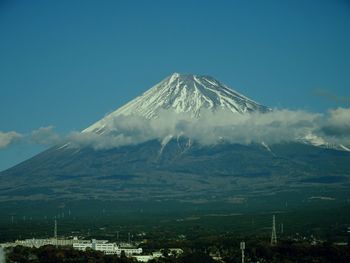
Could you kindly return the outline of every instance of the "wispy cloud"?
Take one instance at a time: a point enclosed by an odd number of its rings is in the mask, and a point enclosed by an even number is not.
[[[316,96],[325,98],[332,101],[337,103],[341,103],[350,104],[350,97],[343,96],[339,96],[327,90],[323,89],[316,89],[318,90],[314,90],[313,94]]]

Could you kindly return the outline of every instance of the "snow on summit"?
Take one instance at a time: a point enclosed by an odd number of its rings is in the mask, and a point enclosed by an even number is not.
[[[197,119],[200,115],[202,110],[206,110],[215,111],[220,109],[230,111],[234,113],[261,112],[269,111],[269,108],[259,104],[252,100],[231,89],[217,80],[209,76],[173,73],[141,95],[137,97],[94,124],[83,131],[84,132],[98,131],[102,129],[109,120],[117,116],[123,115],[127,116],[129,115],[140,116],[149,119],[158,118],[159,111],[173,111],[177,113],[187,113],[192,117]]]

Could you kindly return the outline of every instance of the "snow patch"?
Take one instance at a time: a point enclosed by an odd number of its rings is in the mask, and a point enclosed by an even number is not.
[[[161,155],[163,151],[166,146],[170,141],[173,137],[173,135],[169,134],[171,135],[166,135],[168,136],[164,137],[161,143],[161,148],[159,154],[160,155]]]
[[[345,151],[350,151],[350,148],[347,147],[342,144],[338,145],[341,146],[339,147]]]
[[[268,151],[274,155],[275,155],[272,151],[268,145],[268,143],[267,145],[264,141],[260,144],[266,149],[268,150],[266,151]]]

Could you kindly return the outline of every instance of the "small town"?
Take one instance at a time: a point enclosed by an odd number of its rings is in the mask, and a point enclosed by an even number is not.
[[[75,251],[83,254],[75,254],[75,257],[86,258],[90,258],[91,262],[95,262],[96,258],[100,258],[101,262],[213,262],[225,262],[229,263],[238,262],[253,262],[257,263],[266,262],[293,262],[293,257],[306,258],[308,253],[319,253],[320,261],[316,262],[348,262],[345,260],[350,259],[350,246],[349,242],[336,242],[330,243],[329,241],[318,239],[312,235],[307,237],[297,233],[294,237],[281,240],[277,236],[275,216],[272,216],[272,222],[271,235],[267,243],[258,242],[249,238],[247,242],[243,241],[237,242],[234,238],[229,239],[232,245],[225,247],[226,240],[216,240],[216,245],[211,244],[213,240],[208,243],[199,246],[195,240],[189,241],[185,247],[180,247],[183,242],[177,241],[178,247],[170,247],[168,242],[164,242],[164,247],[151,248],[155,245],[148,245],[153,242],[149,240],[131,240],[131,236],[128,232],[128,240],[111,242],[105,239],[91,239],[75,236],[66,237],[57,235],[58,228],[56,218],[54,221],[53,237],[47,238],[32,238],[0,243],[0,262],[66,262]],[[36,254],[50,253],[50,261],[40,261]],[[336,259],[343,259],[346,261],[323,261],[326,255],[321,253],[332,255]],[[347,231],[350,240],[350,226],[348,226]],[[273,251],[280,257],[272,256]],[[184,235],[178,240],[185,240]],[[29,257],[21,256],[24,252]],[[138,236],[143,236],[147,233],[142,233]],[[8,261],[4,261],[6,256]]]
[[[71,239],[61,239],[55,238],[41,239],[31,238],[33,239],[18,240],[11,242],[1,243],[0,248],[13,248],[19,246],[31,248],[39,248],[44,246],[65,247],[71,247],[74,249],[82,251],[93,250],[102,252],[106,255],[116,255],[120,257],[123,253],[126,257],[131,257],[135,259],[140,262],[147,262],[152,259],[158,258],[163,256],[162,250],[155,251],[148,255],[142,254],[143,250],[134,243],[129,243],[125,242],[117,244],[118,243],[112,243],[107,240],[95,240],[97,239],[88,240],[78,239],[76,236]],[[170,248],[168,250],[170,254],[175,254],[179,255],[184,252],[179,248]]]

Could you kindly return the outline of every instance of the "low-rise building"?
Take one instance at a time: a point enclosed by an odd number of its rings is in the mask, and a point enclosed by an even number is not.
[[[128,247],[121,247],[119,246],[115,243],[110,243],[106,240],[96,240],[94,239],[90,241],[82,240],[82,242],[77,242],[73,244],[73,248],[84,251],[88,248],[95,250],[104,252],[106,254],[115,254],[120,255],[123,250],[127,257],[128,256],[137,255],[142,253],[142,248],[131,247],[133,246],[131,245],[126,246]]]
[[[19,245],[27,247],[36,247],[36,248],[47,245],[62,246],[72,246],[75,242],[79,242],[78,238],[74,237],[73,239],[59,239],[55,238],[39,239],[34,238],[30,239],[20,240],[16,240],[14,243],[15,247],[17,245]]]
[[[142,254],[142,248],[138,248],[129,243],[124,243],[123,246],[120,246],[115,243],[111,243],[107,240],[98,240],[94,239],[90,240],[80,240],[75,237],[72,239],[59,239],[55,238],[41,239],[34,239],[36,238],[21,240],[17,240],[14,242],[9,242],[0,244],[0,247],[14,247],[19,245],[26,247],[33,247],[38,248],[46,245],[61,246],[71,246],[75,249],[84,251],[88,249],[92,249],[98,251],[100,251],[106,254],[113,254],[120,255],[124,251],[125,255],[128,256],[138,255]]]

